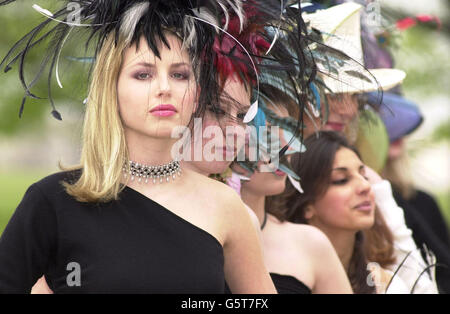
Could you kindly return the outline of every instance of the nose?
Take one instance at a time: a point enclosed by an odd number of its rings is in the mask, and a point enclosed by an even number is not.
[[[157,96],[160,97],[166,96],[170,94],[170,89],[171,91],[170,84],[169,80],[167,76],[168,75],[163,74],[158,76],[158,80],[157,84],[158,88],[157,92]]]
[[[359,176],[359,180],[357,190],[358,194],[362,194],[364,195],[370,193],[371,189],[371,186],[369,182],[364,176],[360,175]]]

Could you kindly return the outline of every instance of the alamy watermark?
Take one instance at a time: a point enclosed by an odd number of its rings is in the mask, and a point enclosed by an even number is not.
[[[71,272],[67,275],[66,280],[66,282],[67,286],[72,287],[77,286],[75,287],[80,287],[81,285],[81,267],[79,263],[75,262],[71,262],[67,264],[66,270]]]
[[[75,2],[69,2],[67,5],[67,10],[72,12],[67,15],[67,22],[75,24],[81,24],[81,15],[82,9],[79,3]]]

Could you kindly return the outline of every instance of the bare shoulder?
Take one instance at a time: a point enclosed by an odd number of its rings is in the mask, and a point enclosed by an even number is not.
[[[235,195],[238,196],[236,192],[225,184],[223,183],[208,177],[204,175],[191,170],[187,170],[185,171],[189,171],[189,184],[195,184],[196,188],[200,188],[207,193],[227,193],[234,192]]]
[[[296,224],[290,223],[292,227],[296,229],[296,233],[301,237],[306,237],[319,243],[324,243],[328,244],[329,242],[328,238],[327,237],[321,230],[316,227],[310,225],[304,224]]]
[[[322,256],[326,252],[334,248],[326,235],[322,231],[316,227],[310,225],[304,224],[296,224],[288,222],[288,226],[292,233],[298,241],[297,242],[302,248],[302,249],[312,253],[317,253],[312,255]]]
[[[217,209],[222,209],[227,212],[231,211],[232,212],[237,211],[247,212],[245,205],[238,194],[230,187],[223,183],[192,171],[191,171],[190,175],[192,178],[191,182],[195,182],[195,185],[192,185],[193,192],[199,197],[210,201],[211,206],[214,202],[214,207],[220,207]]]
[[[328,250],[333,247],[328,238],[321,230],[316,227],[310,225],[293,223],[286,221],[281,222],[274,215],[269,215],[269,218],[271,229],[275,231],[274,234],[282,234],[284,238],[288,241],[292,241],[296,247],[300,247],[304,251],[308,251],[312,250],[320,252],[323,252],[323,250]]]

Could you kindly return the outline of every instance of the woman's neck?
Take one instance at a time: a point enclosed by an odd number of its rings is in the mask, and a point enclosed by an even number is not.
[[[257,217],[260,223],[260,225],[262,224],[264,220],[265,210],[265,196],[263,195],[253,193],[247,189],[245,187],[245,183],[242,187],[241,192],[241,197],[245,204],[251,208],[253,210]]]
[[[341,229],[338,230],[321,226],[316,226],[327,235],[329,239],[336,251],[346,272],[348,272],[351,260],[353,255],[355,243],[355,239],[356,233],[355,231],[344,231]]]
[[[172,148],[173,144],[178,140],[176,139],[158,138],[151,138],[145,135],[140,135],[134,132],[132,133],[125,134],[129,155],[130,160],[140,164],[152,166],[156,166],[166,164],[174,160],[172,153]]]

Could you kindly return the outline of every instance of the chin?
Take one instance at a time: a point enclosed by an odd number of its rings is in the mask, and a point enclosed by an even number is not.
[[[271,181],[267,181],[262,184],[262,194],[266,196],[273,196],[278,195],[284,192],[285,188],[285,181],[280,181],[278,180],[273,182]]]
[[[160,123],[151,128],[145,133],[147,134],[151,137],[158,138],[163,138],[172,139],[176,140],[181,138],[181,130],[179,133],[178,129],[182,130],[179,127],[179,125],[166,123],[165,123]],[[174,138],[172,135],[173,131],[174,133]]]
[[[358,224],[359,226],[358,230],[367,230],[371,229],[374,225],[375,221],[374,217],[369,218],[368,216],[366,219],[361,219]]]

